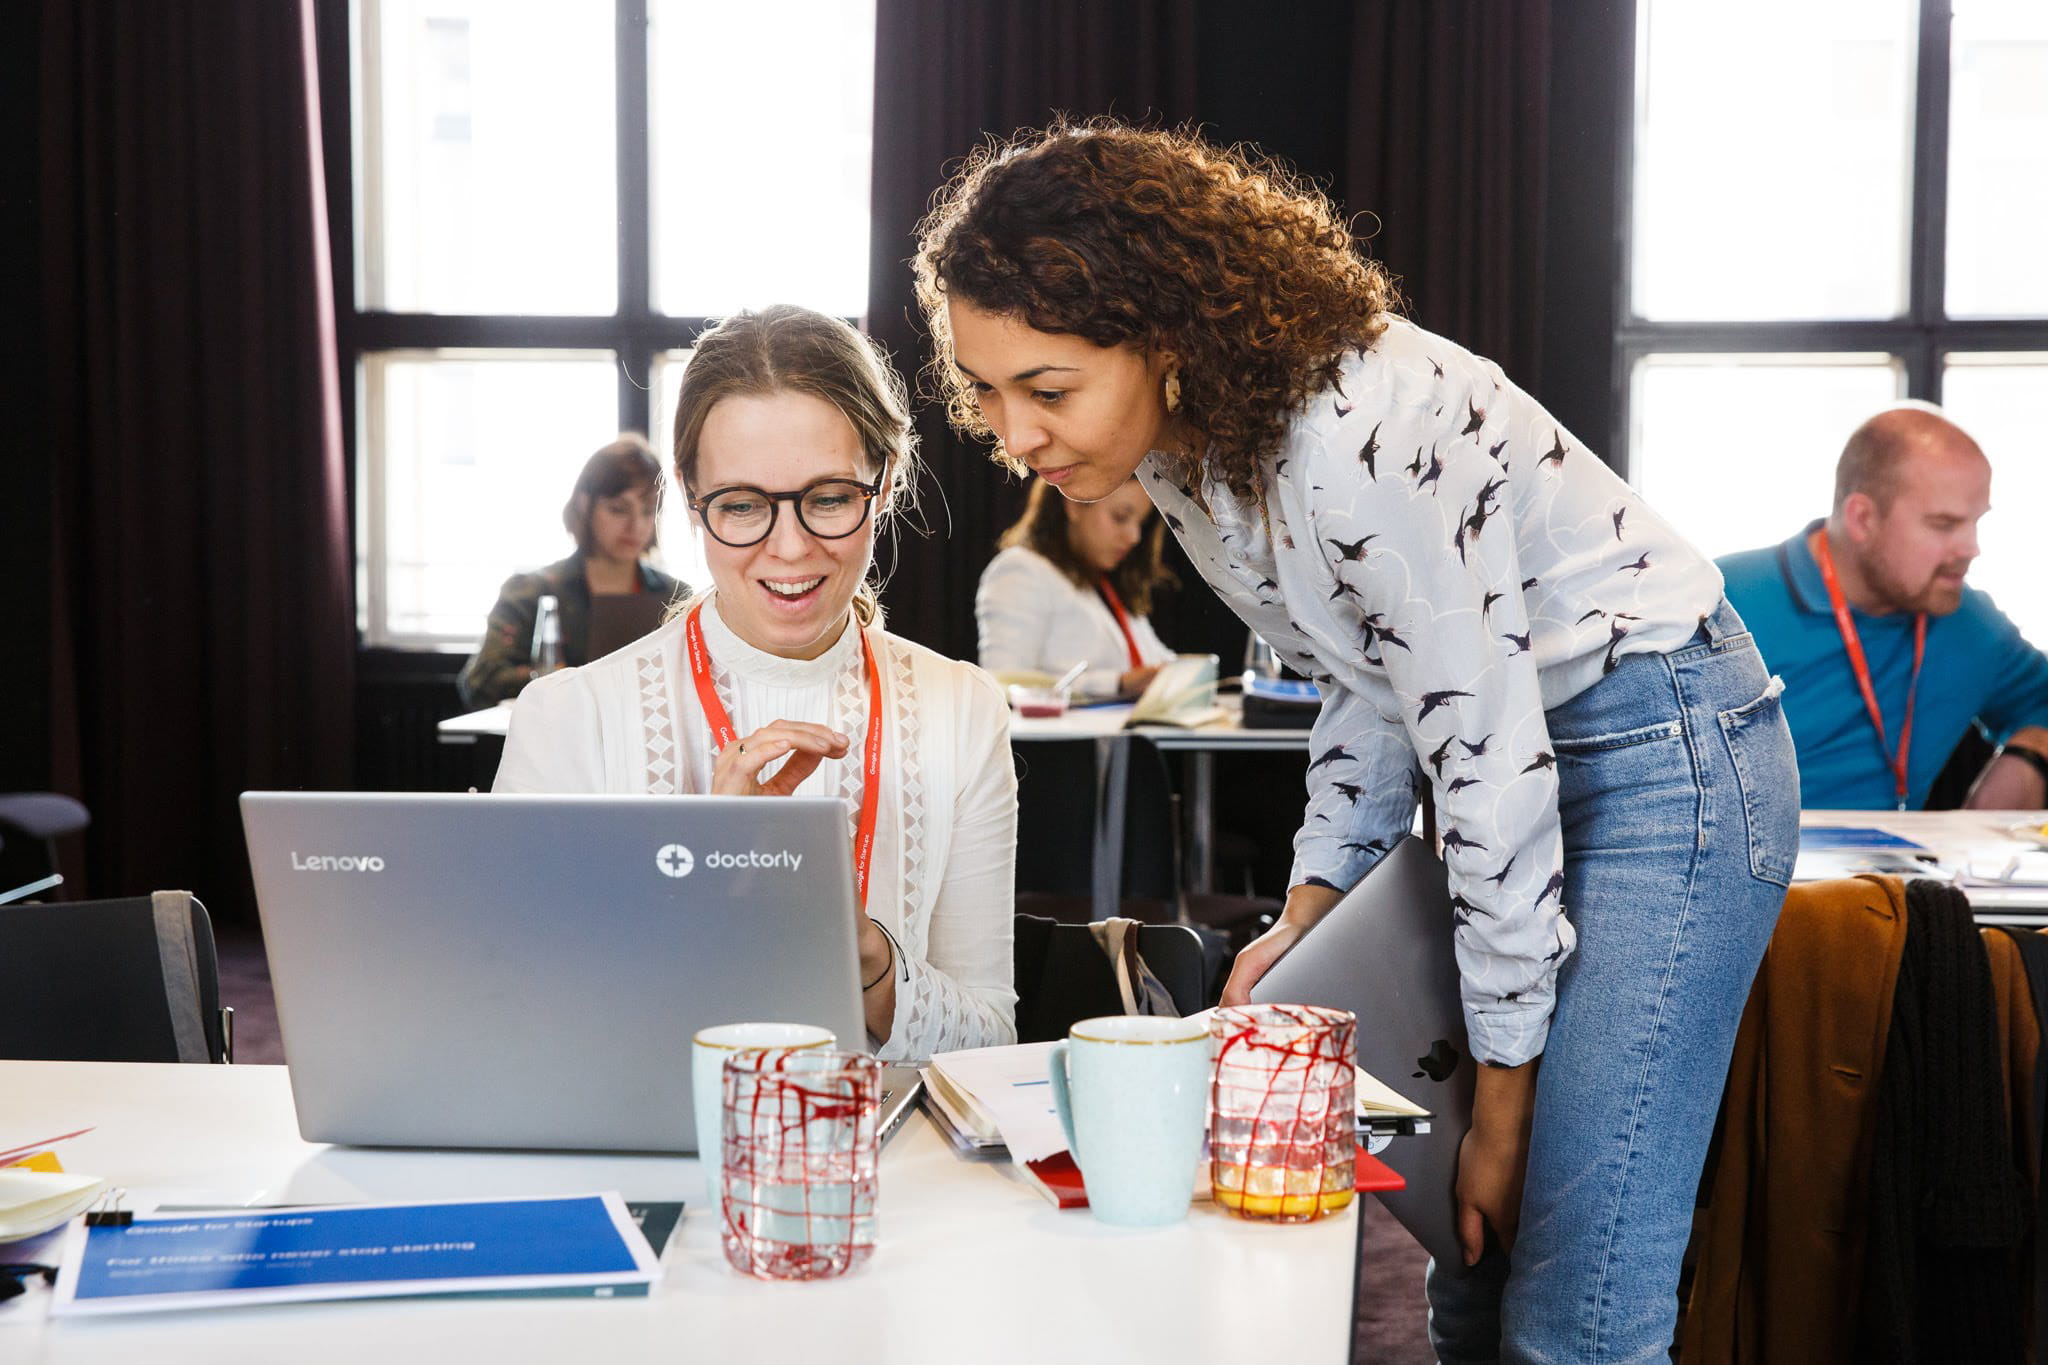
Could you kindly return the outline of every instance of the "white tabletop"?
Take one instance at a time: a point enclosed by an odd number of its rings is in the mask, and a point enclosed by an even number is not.
[[[1302,1227],[1246,1224],[1201,1203],[1176,1227],[1138,1232],[1104,1228],[1083,1212],[1059,1212],[1005,1167],[960,1161],[919,1113],[882,1153],[877,1254],[868,1266],[843,1279],[805,1284],[756,1283],[726,1267],[695,1161],[681,1158],[376,1151],[305,1144],[297,1135],[284,1067],[0,1062],[0,1149],[91,1124],[95,1130],[58,1148],[68,1170],[108,1177],[143,1203],[277,1203],[617,1191],[629,1199],[684,1199],[690,1207],[666,1258],[666,1276],[647,1299],[402,1300],[262,1307],[53,1322],[0,1310],[0,1358],[10,1362],[189,1361],[204,1364],[481,1358],[498,1362],[674,1360],[923,1362],[1344,1361],[1350,1347],[1357,1211]]]
[[[1944,866],[1960,866],[1976,852],[2041,846],[2039,842],[2025,843],[2015,837],[2015,830],[2039,831],[2048,818],[2048,811],[2000,811],[1978,810],[1924,811],[1810,810],[1801,812],[1802,827],[1825,826],[1878,829],[1919,843]],[[1962,884],[1979,922],[2041,923],[2048,920],[2048,887]]]

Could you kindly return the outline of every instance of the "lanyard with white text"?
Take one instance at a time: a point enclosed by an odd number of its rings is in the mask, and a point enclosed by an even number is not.
[[[855,622],[852,627],[859,631],[869,688],[868,722],[864,746],[862,794],[854,850],[857,889],[863,910],[866,906],[878,809],[883,728],[883,710],[878,668],[868,639]],[[728,713],[716,692],[699,618],[702,606],[688,616],[686,638],[690,666],[701,707],[711,729],[716,753],[738,738]]]
[[[1126,609],[1115,591],[1109,578],[1105,575],[1099,579],[1099,589],[1114,616],[1126,642],[1131,669],[1137,669],[1143,666],[1143,658],[1132,629]]]
[[[1820,568],[1838,628],[1882,752],[1889,750],[1884,723],[1866,657],[1838,580],[1824,529],[1817,529],[1809,536],[1809,545]],[[1897,809],[1907,809],[1910,744],[1917,685],[1924,659],[1927,625],[1926,613],[1916,613],[1913,666],[1897,755],[1885,752],[1895,778]]]

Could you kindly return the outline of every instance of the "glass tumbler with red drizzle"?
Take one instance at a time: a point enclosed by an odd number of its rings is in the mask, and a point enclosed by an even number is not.
[[[1355,1016],[1347,1011],[1304,1005],[1260,1004],[1216,1009],[1209,1028],[1217,1043],[1209,1110],[1212,1193],[1216,1204],[1250,1220],[1307,1223],[1350,1205],[1355,1194]]]
[[[874,1058],[852,1051],[813,1049],[773,1049],[735,1054],[725,1061],[722,1080],[722,1173],[720,1195],[723,1248],[731,1266],[747,1275],[773,1280],[821,1279],[843,1274],[865,1262],[874,1250],[878,1119],[882,1068]]]

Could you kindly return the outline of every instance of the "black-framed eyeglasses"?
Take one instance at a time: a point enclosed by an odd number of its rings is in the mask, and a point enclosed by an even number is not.
[[[839,539],[855,534],[868,519],[871,502],[881,493],[884,475],[869,483],[847,478],[824,478],[795,491],[771,492],[753,486],[732,485],[716,489],[688,501],[711,536],[729,547],[744,548],[760,543],[772,533],[781,503],[793,503],[800,526],[819,539]]]

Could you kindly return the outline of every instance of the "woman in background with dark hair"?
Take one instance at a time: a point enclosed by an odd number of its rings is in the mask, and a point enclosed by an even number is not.
[[[1067,501],[1043,483],[1033,485],[1024,514],[1000,537],[1001,550],[983,572],[976,598],[980,665],[1005,682],[1036,674],[1061,675],[1078,662],[1089,666],[1072,687],[1076,696],[1093,701],[1138,693],[1174,654],[1158,638],[1148,619],[1154,593],[1174,580],[1162,564],[1164,529],[1142,487],[1134,478],[1109,497],[1087,505]]]
[[[561,514],[564,527],[576,541],[577,553],[535,572],[516,574],[507,580],[489,617],[483,642],[462,671],[457,683],[464,702],[479,709],[516,696],[533,676],[533,638],[539,600],[550,595],[557,601],[563,665],[576,666],[588,662],[591,598],[597,595],[649,593],[666,600],[677,595],[682,585],[644,559],[655,546],[662,469],[645,437],[628,431],[589,457]]]

